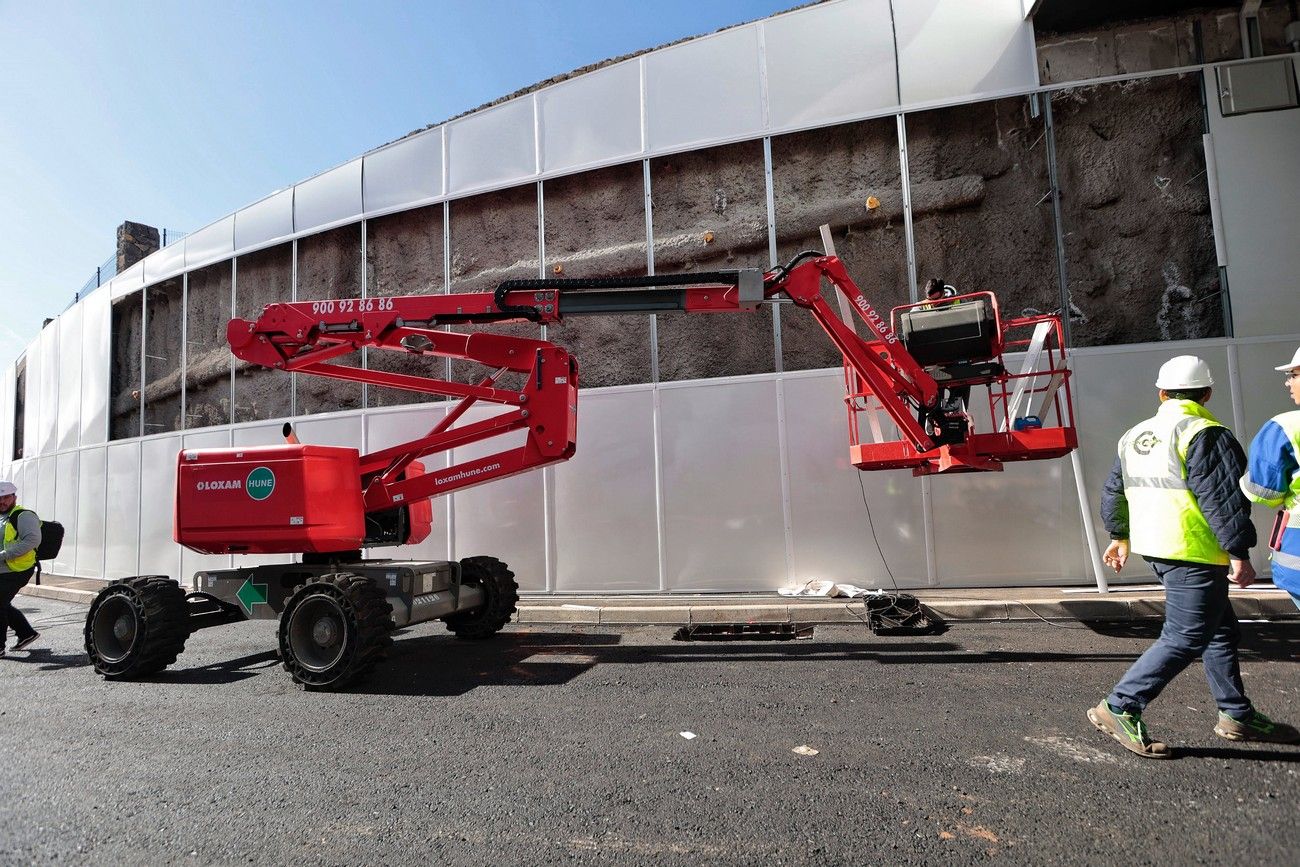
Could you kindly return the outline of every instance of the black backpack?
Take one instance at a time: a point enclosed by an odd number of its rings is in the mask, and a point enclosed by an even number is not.
[[[65,527],[57,521],[50,521],[40,520],[40,526],[42,538],[35,551],[37,561],[35,575],[35,583],[40,584],[40,575],[42,571],[40,561],[53,559],[58,556],[65,536]],[[32,511],[28,509],[20,509],[11,514],[12,518],[22,511]]]

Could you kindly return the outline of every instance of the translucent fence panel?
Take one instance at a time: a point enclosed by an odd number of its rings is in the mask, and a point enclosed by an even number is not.
[[[410,136],[365,156],[363,174],[365,212],[373,212],[406,205],[439,196],[443,193],[443,130],[439,128]]]
[[[648,388],[584,394],[581,411],[584,444],[573,458],[555,469],[555,514],[557,561],[556,590],[561,591],[657,591],[659,584],[659,555],[653,430],[654,395]]]
[[[453,495],[455,515],[455,550],[457,558],[479,555],[495,556],[507,563],[514,572],[521,590],[547,590],[546,569],[546,533],[544,515],[543,473],[539,469],[459,492]],[[511,434],[455,450],[453,461],[458,464],[523,444],[523,434]],[[466,413],[459,425],[473,424],[500,412],[498,408],[480,410],[474,407]]]
[[[294,193],[294,230],[300,232],[359,216],[362,210],[362,160],[358,158],[296,185]]]
[[[766,269],[769,263],[764,157],[761,142],[756,141],[659,158],[651,162],[651,178],[655,272],[665,274],[748,268]],[[753,312],[712,315],[674,313],[658,315],[659,378],[664,381],[770,372],[775,369],[774,340],[770,305],[762,304]]]
[[[895,305],[909,301],[901,176],[895,119],[891,117],[773,138],[771,146],[778,258],[783,264],[800,251],[824,249],[818,226],[831,224],[837,251],[854,281],[883,316]],[[842,357],[810,313],[791,306],[782,307],[780,325],[784,370],[795,370],[840,366]],[[835,290],[824,285],[823,296],[838,310]]]
[[[107,521],[107,452],[104,446],[81,450],[78,483],[76,490],[77,526],[75,549],[75,565],[73,574],[83,577],[102,577],[104,573],[104,561]],[[118,523],[114,520],[114,532],[118,532]],[[116,513],[117,505],[116,500],[113,504]]]
[[[180,579],[182,549],[173,539],[174,500],[177,470],[177,456],[181,449],[181,436],[168,436],[141,441],[141,462],[139,482],[141,494],[140,523],[140,574],[161,574]]]
[[[1092,85],[1055,92],[1051,96],[1062,199],[1065,246],[1071,298],[1083,318],[1072,324],[1072,339],[1076,345],[1098,345],[1202,338],[1224,335],[1224,304],[1215,253],[1202,135],[1204,130],[1200,74]]]
[[[293,249],[291,245],[286,244],[242,256],[236,260],[235,281],[235,308],[237,317],[254,321],[268,303],[292,300]],[[236,376],[233,386],[232,420],[236,423],[290,416],[292,388],[289,377],[285,372],[252,367],[238,359],[235,364]]]
[[[762,97],[760,52],[757,25],[746,25],[645,54],[645,122],[649,149],[656,151],[702,142],[761,134],[764,123]]]
[[[783,377],[787,457],[790,485],[790,517],[793,541],[791,580],[828,579],[870,588],[915,587],[927,584],[925,521],[920,482],[907,471],[861,473],[849,463],[847,425],[843,402],[844,385],[841,373],[837,372]]]
[[[144,343],[144,418],[143,433],[147,435],[179,430],[182,426],[181,407],[183,324],[183,279],[177,277],[144,289],[146,303]]]
[[[776,129],[827,121],[898,105],[890,0],[859,0],[848,3],[822,4],[762,21],[766,69],[769,125]]]
[[[366,224],[367,294],[372,297],[442,294],[445,290],[444,222],[442,205],[435,205],[368,220]],[[374,370],[412,375],[445,376],[447,363],[443,358],[430,359],[394,352],[372,350],[367,353],[367,367]],[[369,407],[378,407],[432,401],[438,396],[372,386],[367,391]]]
[[[82,301],[83,321],[81,388],[81,426],[80,441],[83,445],[104,443],[108,434],[108,426],[112,361],[112,317],[110,298],[108,292],[99,292]]]
[[[67,451],[57,455],[55,459],[55,488],[53,492],[53,510],[42,515],[45,520],[57,520],[65,526],[64,542],[57,557],[46,566],[54,574],[67,575],[76,575],[76,558],[81,530],[78,494],[79,488],[80,463],[78,451]],[[93,508],[93,503],[88,505]]]
[[[235,213],[234,244],[236,251],[290,236],[293,232],[293,189],[287,189],[272,195]]]
[[[109,445],[107,449],[106,486],[113,496],[106,510],[106,516],[111,515],[111,531],[106,532],[104,578],[117,579],[140,574],[138,559],[140,539],[141,453],[139,440]],[[157,502],[158,492],[149,492],[153,502]]]
[[[43,455],[53,454],[57,446],[58,410],[62,359],[60,353],[59,328],[57,322],[53,322],[43,328],[37,342],[40,358],[40,379],[33,382],[39,386],[39,412],[35,419],[35,429],[38,435],[38,454]]]
[[[186,408],[185,429],[228,424],[231,418],[231,374],[233,359],[225,330],[232,315],[233,293],[233,266],[231,260],[189,272],[188,277],[186,319]]]
[[[640,61],[634,60],[603,68],[596,73],[579,76],[538,92],[543,171],[559,171],[638,154],[642,149]]]
[[[772,589],[783,586],[787,575],[781,493],[775,381],[769,379],[738,382],[695,384],[666,387],[661,392],[661,450],[666,584],[672,590],[739,590]]]
[[[533,98],[526,96],[461,118],[444,125],[449,165],[449,193],[454,194],[535,175],[537,170]]]
[[[892,3],[902,103],[906,104],[1033,87],[1038,83],[1033,26],[1019,0],[984,0],[974,3],[964,0],[912,0]]]
[[[647,274],[647,257],[643,170],[640,162],[548,181],[544,186],[546,275],[561,277],[612,277]],[[578,359],[580,386],[593,387],[650,382],[652,377],[651,315],[634,315],[574,317],[548,329],[548,338],[569,350]]]
[[[60,353],[59,370],[57,448],[61,450],[76,447],[79,443],[81,428],[80,416],[82,401],[82,356],[84,344],[83,305],[74,305],[60,316],[58,321]]]
[[[362,297],[362,281],[361,224],[357,223],[301,238],[297,246],[297,299],[304,301],[333,300]],[[307,374],[299,374],[294,377],[297,398],[296,413],[300,415],[360,408],[362,404],[362,384]],[[358,352],[338,359],[340,363],[360,367],[363,356]]]

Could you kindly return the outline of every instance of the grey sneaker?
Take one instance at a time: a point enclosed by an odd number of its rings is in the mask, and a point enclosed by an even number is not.
[[[1289,744],[1300,743],[1300,732],[1292,725],[1275,722],[1260,712],[1252,710],[1246,718],[1239,720],[1221,711],[1214,731],[1218,736],[1233,741],[1251,741],[1255,742]]]
[[[16,651],[25,649],[39,638],[40,634],[39,632],[33,632],[29,637],[18,639],[14,644],[12,649]]]
[[[1119,742],[1125,749],[1144,757],[1156,759],[1167,759],[1172,757],[1172,752],[1166,744],[1152,739],[1139,713],[1123,712],[1117,713],[1112,711],[1107,701],[1103,699],[1097,706],[1086,711],[1088,718],[1097,729],[1109,735]]]

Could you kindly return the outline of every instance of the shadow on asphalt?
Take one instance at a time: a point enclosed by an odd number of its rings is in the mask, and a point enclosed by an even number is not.
[[[969,650],[959,643],[947,639],[911,640],[880,638],[870,643],[808,640],[773,642],[691,642],[625,646],[619,633],[509,631],[481,641],[465,641],[446,634],[411,636],[408,630],[398,630],[389,657],[366,680],[348,691],[362,694],[442,697],[461,695],[483,686],[559,686],[602,664],[710,663],[727,661],[792,662],[815,660],[914,665],[923,664],[954,665],[1023,663],[1132,663],[1140,651],[1086,652],[998,650]],[[278,653],[271,650],[201,667],[171,669],[150,680],[212,685],[231,684],[278,666]],[[1300,654],[1299,624],[1243,624],[1242,653],[1248,659],[1295,661]],[[1160,621],[1089,622],[1089,629],[1106,637],[1154,640],[1160,632]],[[1251,749],[1220,748],[1221,757],[1265,760],[1266,753]],[[52,657],[70,667],[88,664],[84,657]],[[1206,757],[1220,757],[1218,753],[1206,751]]]
[[[233,683],[255,676],[261,670],[278,666],[279,658],[277,650],[270,650],[206,666],[184,669],[170,668],[155,676],[139,679],[148,682],[161,682],[206,685],[216,685]]]
[[[1278,750],[1269,748],[1195,747],[1177,746],[1175,750],[1175,758],[1192,758],[1260,761],[1267,762],[1300,763],[1300,753],[1294,749],[1288,750]]]
[[[47,648],[34,648],[18,656],[13,651],[4,657],[6,663],[14,662],[26,664],[38,664],[41,671],[48,671],[77,668],[89,666],[90,662],[86,654],[57,654]],[[18,650],[19,655],[25,652]]]
[[[563,684],[600,664],[699,663],[726,661],[791,662],[812,660],[853,661],[881,664],[1000,664],[1012,662],[1132,662],[1137,656],[1134,652],[1094,653],[1007,651],[970,651],[951,641],[903,641],[884,639],[870,645],[844,642],[719,642],[623,646],[618,635],[602,634],[523,632],[500,634],[484,641],[466,642],[442,635],[411,638],[395,642],[388,661],[350,691],[366,694],[389,695],[456,696],[483,686],[546,686]]]
[[[1238,652],[1246,659],[1300,662],[1300,623],[1292,621],[1283,623],[1241,623],[1242,639]],[[1160,636],[1163,620],[1142,620],[1115,622],[1088,622],[1087,626],[1099,634],[1108,637],[1141,639],[1153,641]]]

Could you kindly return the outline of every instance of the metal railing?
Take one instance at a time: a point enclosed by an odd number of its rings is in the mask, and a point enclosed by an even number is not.
[[[94,273],[74,295],[73,299],[66,305],[65,310],[71,307],[117,275],[117,257],[113,254],[96,268]],[[160,249],[181,240],[190,233],[166,228],[160,230]]]

